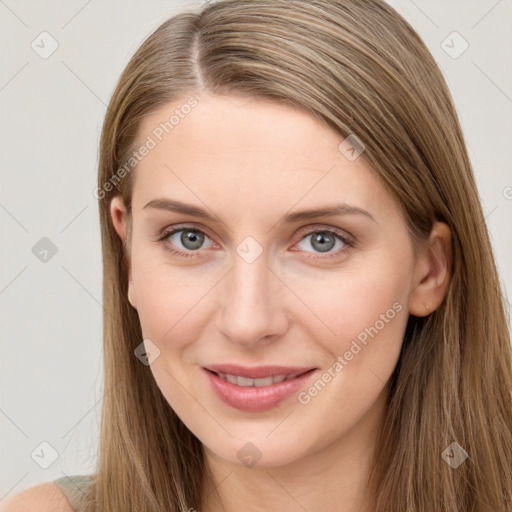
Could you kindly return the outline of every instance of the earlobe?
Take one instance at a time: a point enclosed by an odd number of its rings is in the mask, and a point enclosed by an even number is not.
[[[135,294],[134,285],[133,281],[131,278],[131,272],[129,276],[128,289],[128,294],[127,294],[129,302],[134,309],[137,309]]]
[[[426,316],[439,307],[447,293],[450,278],[452,258],[451,237],[451,233],[450,229],[446,223],[436,222],[433,226],[428,245],[419,257],[417,262],[414,286],[410,296],[409,309],[410,314],[420,317]]]
[[[111,199],[110,212],[113,225],[123,244],[124,250],[126,251],[126,255],[128,279],[128,299],[131,305],[136,309],[136,305],[134,285],[132,277],[131,258],[129,257],[128,246],[129,241],[127,240],[128,230],[128,213],[121,196],[118,195]]]

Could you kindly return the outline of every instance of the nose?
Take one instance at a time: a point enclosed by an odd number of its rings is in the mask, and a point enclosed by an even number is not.
[[[278,338],[284,334],[288,328],[287,301],[285,287],[282,282],[267,265],[267,258],[263,254],[250,264],[236,254],[233,266],[223,281],[219,300],[220,306],[217,321],[217,329],[233,343],[248,348],[255,348]]]

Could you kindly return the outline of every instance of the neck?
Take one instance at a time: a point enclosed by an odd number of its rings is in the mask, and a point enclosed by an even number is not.
[[[223,460],[205,446],[205,457],[211,484],[204,487],[202,512],[238,512],[242,510],[250,512],[264,510],[269,512],[286,511],[321,510],[325,512],[370,512],[369,506],[363,501],[368,492],[368,480],[378,439],[381,431],[385,408],[386,393],[382,394],[369,412],[355,425],[349,431],[316,449],[314,447],[294,461],[282,466],[266,467],[247,467]]]

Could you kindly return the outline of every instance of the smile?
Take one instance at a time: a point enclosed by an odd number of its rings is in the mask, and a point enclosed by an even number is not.
[[[286,380],[291,380],[295,378],[299,375],[298,373],[287,375],[279,375],[271,376],[264,378],[255,379],[223,373],[217,373],[218,377],[222,380],[242,387],[256,387],[271,386],[269,385],[280,383]]]
[[[231,365],[211,366],[202,370],[209,382],[210,388],[223,403],[241,411],[252,412],[262,412],[273,408],[298,393],[307,382],[316,372],[317,368],[297,367],[291,368],[272,366],[266,367],[250,368]]]

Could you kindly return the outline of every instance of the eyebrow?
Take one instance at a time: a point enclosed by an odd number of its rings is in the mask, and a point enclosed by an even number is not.
[[[361,208],[344,203],[335,205],[329,205],[321,208],[304,210],[286,214],[279,220],[277,224],[289,224],[301,221],[324,217],[330,217],[338,215],[363,215],[376,222],[375,218],[367,211]],[[212,222],[222,222],[218,217],[209,213],[205,210],[199,207],[178,201],[165,198],[158,198],[150,201],[142,208],[144,209],[148,208],[162,210],[184,214],[211,221]]]

